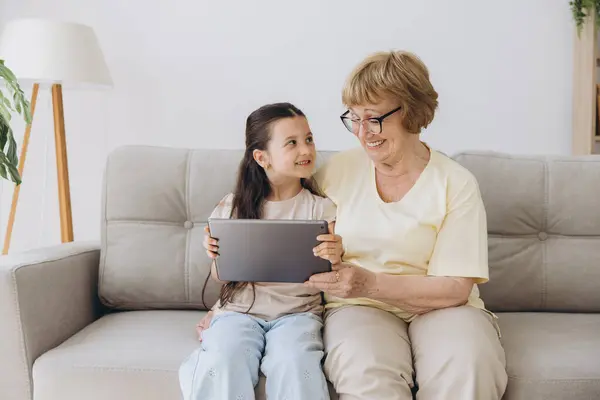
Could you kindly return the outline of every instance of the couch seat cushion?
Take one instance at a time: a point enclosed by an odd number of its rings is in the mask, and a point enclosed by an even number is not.
[[[198,345],[194,326],[205,313],[196,311],[153,311],[141,311],[121,312],[107,315],[90,325],[56,348],[44,354],[35,361],[33,369],[34,389],[34,400],[129,400],[133,399],[156,400],[181,399],[178,378],[179,365]],[[261,378],[257,391],[257,400],[264,400],[264,378]]]
[[[498,313],[503,345],[506,353],[509,382],[504,399],[510,400],[531,399],[585,399],[600,398],[600,314],[529,313]]]

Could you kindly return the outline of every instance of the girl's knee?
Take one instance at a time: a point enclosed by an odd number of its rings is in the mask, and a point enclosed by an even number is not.
[[[282,351],[270,354],[262,361],[268,369],[286,373],[283,371],[295,370],[310,371],[308,372],[318,371],[318,372],[322,371],[322,361],[324,354],[323,352],[318,350],[310,351],[294,351],[290,352],[289,350],[286,352]]]
[[[217,368],[227,368],[227,366],[252,363],[260,361],[261,355],[257,349],[251,347],[237,346],[231,346],[230,348],[222,347],[218,349],[214,349],[210,351],[204,352],[204,356],[205,360],[203,361]]]
[[[190,382],[195,379],[199,379],[204,377],[213,378],[223,374],[227,376],[237,372],[241,369],[258,369],[258,359],[249,360],[244,352],[228,351],[224,352],[208,351],[201,351],[196,354],[196,352],[182,363],[179,370],[180,380]]]

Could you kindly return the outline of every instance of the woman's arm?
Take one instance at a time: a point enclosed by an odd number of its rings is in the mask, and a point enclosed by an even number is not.
[[[370,298],[384,302],[411,313],[422,314],[434,310],[462,305],[466,303],[471,292],[474,282],[471,278],[451,277],[416,276],[397,276],[379,273],[376,276]]]
[[[422,314],[433,310],[461,305],[466,303],[473,286],[474,282],[471,278],[427,276],[398,276],[372,272],[363,268],[345,264],[338,264],[333,266],[334,271],[315,275],[310,278],[306,285],[323,291],[333,296],[343,298],[368,298],[386,303],[411,313]]]

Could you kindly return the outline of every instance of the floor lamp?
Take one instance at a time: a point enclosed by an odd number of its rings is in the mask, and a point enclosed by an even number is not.
[[[15,74],[23,88],[32,85],[31,113],[33,118],[40,87],[51,87],[52,97],[57,171],[61,237],[62,243],[74,241],[69,180],[67,149],[63,105],[63,87],[67,89],[81,89],[107,87],[112,87],[112,80],[96,36],[92,28],[81,24],[39,19],[19,19],[7,23],[0,39],[0,56]],[[19,197],[20,185],[14,189],[3,249],[3,254],[7,254],[9,250]],[[18,170],[22,177],[31,131],[31,123],[26,128],[19,160]],[[27,183],[24,178],[22,185]]]

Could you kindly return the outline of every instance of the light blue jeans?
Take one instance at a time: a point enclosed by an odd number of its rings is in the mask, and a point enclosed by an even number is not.
[[[293,314],[269,322],[244,314],[228,312],[214,316],[209,328],[202,332],[202,344],[181,365],[179,371],[180,384],[184,400],[248,400],[255,399],[255,388],[259,379],[259,367],[266,378],[266,394],[268,400],[329,400],[329,393],[321,362],[323,357],[322,326],[322,319],[312,313]]]

